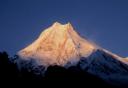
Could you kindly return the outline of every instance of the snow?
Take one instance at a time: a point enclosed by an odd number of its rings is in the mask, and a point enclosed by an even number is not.
[[[95,75],[107,81],[108,82],[115,84],[120,84],[127,83],[128,79],[128,58],[123,58],[98,46],[97,45],[92,43],[88,40],[81,37],[74,29],[70,23],[65,24],[63,25],[57,22],[55,22],[52,26],[44,30],[36,40],[31,44],[25,48],[18,52],[18,54],[21,58],[26,60],[33,59],[37,61],[38,65],[42,65],[46,67],[50,66],[51,65],[58,65],[68,67],[78,64],[83,70]]]
[[[104,52],[104,49],[99,49],[97,50],[90,55],[90,56],[86,58],[82,58],[79,63],[80,66],[83,70],[95,75],[113,84],[117,84],[117,80],[120,84],[122,83],[122,80],[118,80],[120,79],[117,77],[121,77],[119,78],[124,80],[123,81],[125,81],[125,83],[127,82],[128,78],[128,65],[124,63],[118,59],[116,58],[120,58],[120,57],[114,54],[110,53],[107,51],[105,50]]]
[[[37,60],[39,64],[48,65],[53,65],[53,64],[65,66],[64,65],[69,62],[74,63],[75,63],[79,61],[80,57],[86,57],[90,55],[93,51],[94,50],[98,48],[93,44],[87,40],[83,39],[74,29],[70,23],[65,24],[63,25],[57,22],[55,22],[52,26],[46,29],[40,35],[37,40],[36,40],[31,44],[27,47],[19,52],[18,51],[18,55],[22,58],[26,59],[35,58]]]

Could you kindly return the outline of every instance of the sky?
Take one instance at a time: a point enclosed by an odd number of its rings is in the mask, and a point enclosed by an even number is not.
[[[50,26],[55,22],[59,22],[63,24],[70,22],[73,26],[75,30],[81,34],[81,36],[85,37],[94,42],[98,45],[114,53],[120,55],[118,56],[127,57],[128,55],[128,34],[127,36],[128,30],[128,0],[0,0],[0,51],[6,51],[11,55],[13,55],[17,53],[17,52],[33,42],[39,35],[43,30]]]

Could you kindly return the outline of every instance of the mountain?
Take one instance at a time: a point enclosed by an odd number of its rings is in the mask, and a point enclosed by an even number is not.
[[[99,49],[97,50],[90,55],[89,57],[85,58],[81,58],[81,61],[80,59],[78,66],[79,64],[81,68],[85,71],[95,75],[103,79],[107,82],[114,85],[123,86],[128,86],[128,65],[122,61],[118,59],[120,59],[120,57],[115,56],[115,55],[105,51]]]
[[[31,59],[35,60],[38,65],[41,65],[47,68],[47,67],[56,65],[66,67],[64,68],[68,68],[72,66],[76,66],[80,67],[83,71],[90,73],[102,79],[111,84],[122,86],[128,86],[128,65],[127,60],[102,48],[95,44],[91,42],[87,39],[86,38],[82,38],[74,29],[70,23],[63,25],[57,22],[55,22],[52,26],[44,30],[38,38],[37,40],[36,40],[31,44],[27,47],[18,52],[19,57],[25,60],[31,60]]]
[[[34,58],[38,59],[39,64],[48,65],[54,65],[54,64],[63,66],[69,62],[74,64],[79,61],[80,57],[86,57],[90,55],[97,47],[92,44],[88,41],[80,37],[74,30],[71,24],[70,23],[63,25],[57,22],[50,27],[41,33],[41,34],[37,40],[33,43],[24,49],[19,52],[19,56],[22,56],[20,57],[28,59],[30,58]]]

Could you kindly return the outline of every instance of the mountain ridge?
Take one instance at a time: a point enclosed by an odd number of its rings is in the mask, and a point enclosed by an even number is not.
[[[46,61],[45,57],[46,58],[50,60],[46,60],[51,62],[48,63],[50,64],[54,64],[54,63],[59,65],[63,65],[69,61],[74,61],[73,63],[78,61],[77,59],[79,59],[81,55],[82,56],[88,56],[96,47],[88,41],[80,37],[77,32],[75,32],[71,24],[70,23],[63,25],[57,22],[52,25],[52,26],[47,29],[43,31],[36,41],[24,49],[19,52],[18,55],[24,58],[29,57],[27,58],[31,58],[35,57]],[[62,51],[63,49],[63,53]],[[52,59],[53,61],[52,63]],[[75,61],[76,59],[77,61]],[[41,54],[43,55],[40,55]]]
[[[107,82],[114,85],[119,85],[119,86],[123,85],[127,85],[128,81],[128,67],[127,58],[125,58],[125,59],[109,51],[97,45],[92,43],[88,40],[81,37],[74,29],[70,23],[63,25],[57,22],[55,22],[52,26],[44,30],[36,40],[31,44],[27,47],[18,52],[19,57],[25,60],[30,60],[32,59],[36,61],[37,65],[41,65],[45,67],[44,72],[46,71],[47,67],[57,65],[57,66],[61,66],[67,68],[74,66],[78,66],[83,69],[82,70],[90,73],[99,77],[100,78],[104,79]]]

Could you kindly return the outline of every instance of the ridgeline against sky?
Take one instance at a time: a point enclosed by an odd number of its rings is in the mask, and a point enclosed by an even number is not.
[[[128,30],[128,1],[126,0],[19,0],[0,0],[0,41],[1,39],[0,46],[0,51],[4,51],[3,50],[7,51],[12,55],[13,55],[23,47],[29,45],[34,40],[38,37],[39,34],[42,30],[43,29],[47,27],[51,24],[56,21],[63,23],[71,22],[74,26],[77,32],[79,32],[82,36],[86,36],[93,41],[94,41],[99,45],[121,56],[125,57],[127,56],[128,48],[126,48],[128,44],[128,38],[127,40],[128,34],[127,36]]]
[[[60,23],[56,22],[50,27],[49,27],[43,31],[40,35],[34,42],[24,49],[23,49],[19,52],[18,53],[19,56],[24,59],[34,59],[39,62],[37,63],[39,64],[48,66],[51,65],[59,65],[64,66],[68,63],[73,64],[77,64],[82,57],[87,58],[92,55],[93,55],[93,53],[99,50],[103,51],[101,52],[106,52],[106,54],[110,54],[112,57],[117,59],[127,64],[127,61],[120,57],[115,54],[113,54],[106,50],[95,44],[90,42],[90,41],[85,38],[82,38],[74,29],[70,23],[63,25]],[[102,59],[98,54],[96,55],[101,59]]]
[[[44,65],[51,65],[55,64],[58,65],[62,65],[62,66],[68,63],[69,62],[73,63],[77,63],[81,57],[85,57],[89,56],[92,52],[96,50],[96,46],[95,46],[88,41],[79,36],[70,23],[63,25],[57,22],[55,22],[52,26],[47,29],[44,30],[41,34],[37,40],[27,47],[19,52],[19,55],[23,58],[31,59],[29,58],[39,59],[39,62]]]
[[[20,68],[25,67],[23,66],[27,67],[29,64],[27,65],[23,65],[25,64],[24,60],[25,61],[31,62],[32,65],[32,69],[31,66],[31,64],[29,69],[35,70],[33,69],[37,67],[42,65],[43,69],[42,71],[40,68],[35,69],[37,70],[37,69],[42,72],[45,73],[45,72],[49,66],[60,66],[65,68],[69,68],[73,66],[75,66],[87,72],[97,76],[100,78],[101,78],[111,84],[120,85],[127,85],[128,79],[128,60],[127,58],[123,58],[101,47],[96,45],[97,44],[92,43],[88,40],[86,38],[82,38],[74,29],[72,25],[69,23],[63,25],[57,22],[56,21],[53,25],[44,30],[36,40],[31,44],[25,48],[18,52],[20,59],[18,60],[17,61]]]

